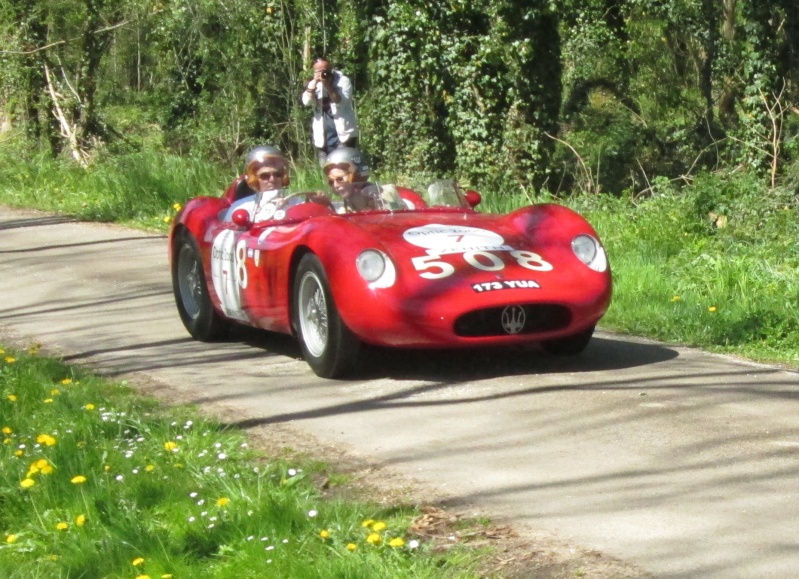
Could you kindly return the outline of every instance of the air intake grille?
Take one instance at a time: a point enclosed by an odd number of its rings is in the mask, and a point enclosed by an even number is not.
[[[501,336],[516,334],[528,334],[555,330],[567,327],[571,320],[571,315],[568,309],[562,305],[544,304],[522,304],[513,306],[504,306],[473,311],[463,315],[456,320],[454,328],[456,335],[463,337]]]

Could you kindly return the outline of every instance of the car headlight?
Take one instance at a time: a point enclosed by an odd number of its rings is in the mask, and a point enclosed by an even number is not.
[[[396,271],[392,262],[385,254],[377,250],[369,249],[360,253],[356,259],[356,268],[363,279],[369,283],[371,287],[378,288],[386,288],[392,286],[396,278]]]
[[[602,272],[606,271],[608,266],[607,257],[604,249],[597,239],[590,235],[582,234],[575,237],[571,242],[572,250],[578,259],[591,269],[598,272]]]

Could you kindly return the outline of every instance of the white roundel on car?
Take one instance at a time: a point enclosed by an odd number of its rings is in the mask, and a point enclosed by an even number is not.
[[[412,244],[432,251],[436,253],[458,253],[483,250],[511,250],[512,248],[504,244],[504,237],[494,232],[483,229],[465,226],[434,224],[429,224],[409,229],[404,232],[403,236],[406,241]]]

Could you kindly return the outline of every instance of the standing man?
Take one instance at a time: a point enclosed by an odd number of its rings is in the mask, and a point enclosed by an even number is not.
[[[332,68],[327,58],[319,57],[313,61],[314,74],[302,95],[302,103],[306,106],[315,106],[312,124],[313,143],[316,148],[320,165],[324,165],[328,153],[339,147],[357,147],[359,134],[357,120],[353,106],[352,82],[340,71]]]

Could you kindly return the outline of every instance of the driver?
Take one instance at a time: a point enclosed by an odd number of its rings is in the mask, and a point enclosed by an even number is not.
[[[343,199],[345,210],[356,211],[379,208],[377,192],[375,185],[367,182],[370,172],[366,157],[360,150],[350,147],[340,147],[329,153],[323,165],[323,169],[329,185],[337,195]]]
[[[252,224],[271,218],[275,211],[278,203],[283,198],[283,189],[290,184],[287,160],[281,151],[275,147],[266,145],[253,148],[246,157],[246,174],[242,179],[251,190],[250,194],[238,199],[230,206],[225,215],[224,221],[232,221],[232,214],[239,209],[244,209],[248,211]]]

